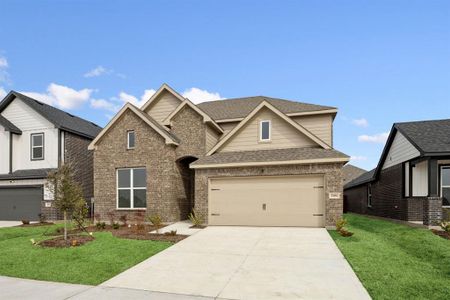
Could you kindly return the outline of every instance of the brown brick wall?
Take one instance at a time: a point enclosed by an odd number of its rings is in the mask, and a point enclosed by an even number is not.
[[[214,169],[196,169],[195,184],[195,210],[203,216],[207,222],[208,204],[208,178],[216,177],[237,176],[277,175],[298,175],[321,174],[325,175],[326,210],[326,226],[330,227],[335,226],[336,220],[342,216],[343,208],[343,202],[342,197],[343,193],[342,178],[342,164],[338,163],[335,164],[292,165],[280,166],[255,167],[230,168]],[[341,193],[341,199],[328,199],[328,192],[337,192]]]
[[[345,190],[344,194],[347,211],[363,214],[367,214],[396,219],[412,221],[423,221],[423,205],[424,197],[415,197],[403,198],[402,165],[398,164],[380,172],[379,180],[372,183],[372,207],[367,207],[367,184]]]
[[[134,215],[135,211],[116,210],[116,169],[130,167],[145,167],[147,171],[147,206],[146,215],[159,214],[165,222],[176,221],[184,217],[187,205],[185,195],[180,193],[181,176],[176,164],[176,154],[174,146],[165,144],[165,140],[147,124],[128,110],[103,137],[94,153],[94,181],[95,213],[99,213],[102,220],[108,220],[107,213],[114,210],[117,214],[127,214],[131,220]],[[134,130],[136,134],[136,145],[134,150],[126,150],[126,134],[127,130]]]
[[[362,214],[367,214],[367,185],[364,184],[359,186],[344,190],[344,204],[345,212],[352,212]]]
[[[88,150],[91,140],[65,131],[64,136],[64,162],[70,164],[73,169],[75,179],[81,186],[83,190],[83,194],[85,198],[89,203],[94,194],[93,171],[93,152]]]

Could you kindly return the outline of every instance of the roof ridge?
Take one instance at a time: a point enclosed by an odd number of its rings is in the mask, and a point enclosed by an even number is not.
[[[10,92],[12,92],[17,96],[22,97],[29,101],[34,101],[41,105],[57,110],[65,114],[83,121],[86,122],[90,123],[96,126],[97,127],[101,128],[100,126],[93,122],[85,119],[79,116],[68,112],[64,110],[58,108],[52,105],[50,105],[46,103],[31,97],[19,92],[13,90]]]

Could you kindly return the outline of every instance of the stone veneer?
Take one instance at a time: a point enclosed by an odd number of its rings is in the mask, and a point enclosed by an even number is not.
[[[159,215],[166,222],[177,221],[181,219],[186,219],[191,210],[190,203],[188,198],[189,192],[184,189],[183,176],[186,171],[177,161],[185,157],[197,157],[206,152],[205,146],[206,136],[205,125],[202,120],[191,108],[185,107],[172,119],[172,131],[180,140],[179,146],[165,144],[165,140],[152,128],[132,112],[128,110],[102,138],[94,152],[94,181],[95,213],[100,215],[100,220],[108,220],[107,212],[114,212],[118,215],[126,214],[132,220],[137,210],[116,210],[116,168],[145,167],[147,171],[147,204],[146,215]],[[134,130],[136,134],[136,145],[134,149],[127,149],[127,139],[126,135],[128,130]]]
[[[428,197],[424,199],[423,206],[423,212],[424,210],[423,219],[423,224],[426,225],[436,226],[437,225],[442,221],[442,215],[443,211],[442,206],[442,198],[438,197]]]
[[[337,163],[333,164],[321,164],[299,165],[268,166],[264,167],[250,167],[228,168],[200,169],[196,169],[195,174],[195,211],[204,218],[206,223],[208,222],[208,179],[216,177],[239,176],[263,176],[278,175],[300,175],[323,174],[325,178],[326,207],[325,226],[331,228],[335,227],[336,221],[342,216],[343,210],[343,202],[342,198],[343,194],[342,167],[343,163]],[[338,192],[342,195],[339,199],[329,199],[327,195],[331,192]]]

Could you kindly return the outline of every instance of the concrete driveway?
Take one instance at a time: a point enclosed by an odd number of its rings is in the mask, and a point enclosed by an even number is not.
[[[0,228],[9,227],[17,226],[22,224],[22,222],[20,221],[1,221],[0,219]]]
[[[209,227],[137,265],[102,284],[103,287],[124,288],[187,295],[229,299],[370,299],[368,294],[339,250],[325,229],[315,228],[266,228],[244,227]]]

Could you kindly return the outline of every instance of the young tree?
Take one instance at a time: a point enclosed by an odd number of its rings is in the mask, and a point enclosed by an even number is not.
[[[55,171],[49,173],[46,185],[49,190],[53,192],[55,207],[63,213],[64,219],[64,239],[67,240],[67,228],[68,216],[74,213],[76,214],[86,206],[86,203],[83,197],[81,186],[73,180],[73,173],[69,164],[64,164]]]

